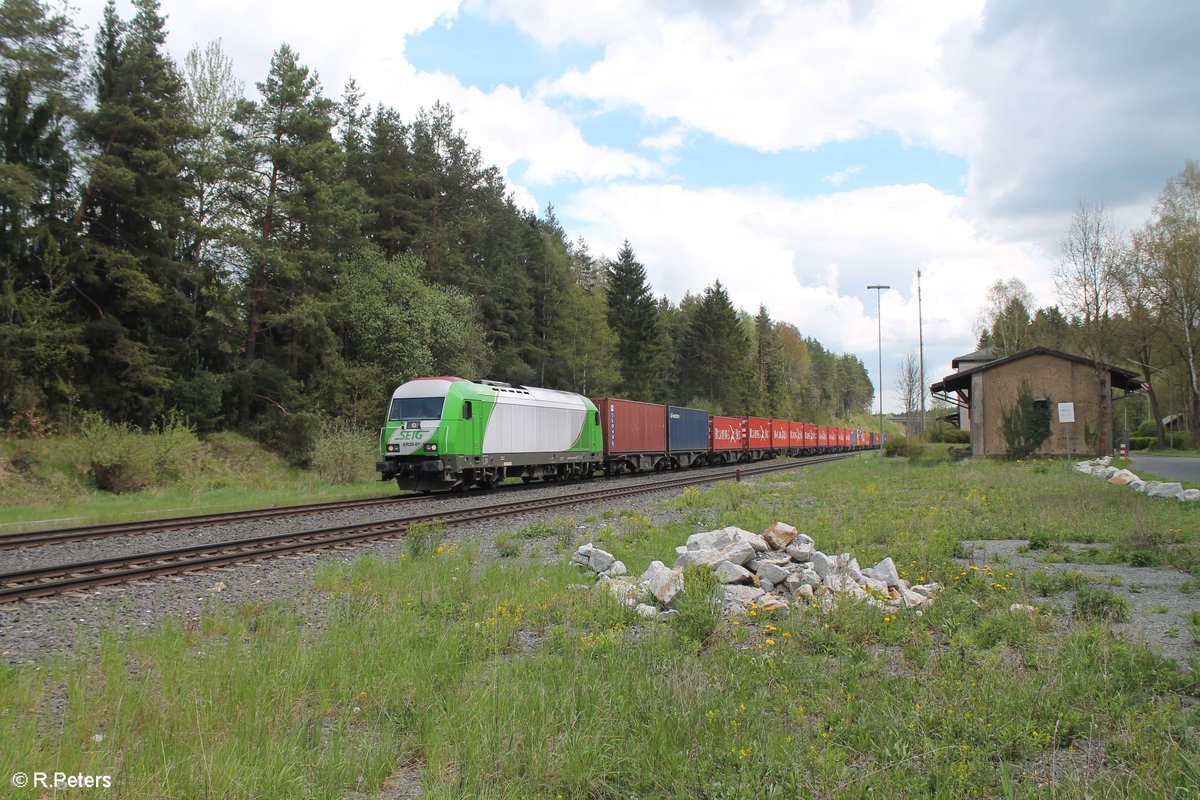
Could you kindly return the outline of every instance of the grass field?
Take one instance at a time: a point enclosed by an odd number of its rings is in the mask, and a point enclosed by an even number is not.
[[[197,625],[168,624],[155,634],[121,642],[109,637],[97,652],[77,662],[0,669],[0,776],[41,765],[69,773],[113,774],[116,782],[108,792],[72,791],[71,797],[396,797],[416,783],[432,798],[1187,797],[1200,787],[1200,717],[1195,672],[1120,639],[1106,623],[1113,605],[1100,590],[955,560],[963,538],[1035,538],[1047,542],[1110,542],[1119,553],[1158,552],[1162,560],[1195,571],[1200,563],[1200,507],[1145,498],[1050,464],[944,463],[922,466],[864,458],[753,485],[731,484],[686,492],[660,506],[678,521],[656,526],[649,514],[604,512],[595,519],[602,542],[637,574],[654,558],[670,562],[673,548],[700,526],[738,525],[756,531],[777,519],[794,523],[827,552],[852,551],[864,565],[890,555],[913,582],[940,581],[948,588],[929,612],[887,614],[850,604],[718,622],[693,602],[682,621],[643,623],[600,593],[573,588],[584,579],[568,564],[576,519],[537,524],[512,531],[512,540],[536,539],[549,564],[536,559],[482,557],[473,547],[439,546],[433,529],[401,559],[324,566],[314,583],[334,609],[326,624],[314,630],[286,608],[264,605],[212,609]],[[1093,618],[1068,618],[1062,603],[1039,594],[1083,591]],[[1010,603],[1038,603],[1035,615],[1009,613]]]
[[[167,479],[137,491],[119,494],[96,489],[91,478],[87,443],[79,437],[57,437],[34,441],[0,440],[0,535],[25,529],[198,513],[396,494],[396,484],[370,479],[373,463],[370,449],[364,449],[354,482],[334,483],[315,470],[300,470],[249,439],[232,433],[211,434],[201,442],[189,436],[183,437],[185,464]],[[154,437],[130,437],[133,442]],[[163,448],[161,441],[152,446]]]

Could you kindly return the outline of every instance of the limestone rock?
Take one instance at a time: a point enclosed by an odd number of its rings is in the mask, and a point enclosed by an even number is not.
[[[674,566],[680,569],[688,564],[704,564],[714,568],[723,561],[728,561],[739,566],[743,565],[755,557],[755,551],[750,545],[744,542],[739,541],[722,548],[711,548],[691,549],[687,552],[679,556]]]
[[[1182,484],[1175,482],[1164,482],[1162,483],[1157,483],[1147,490],[1147,495],[1153,497],[1164,497],[1176,499],[1180,498],[1183,492]]]
[[[606,590],[623,603],[630,606],[636,604],[639,591],[638,586],[630,580],[623,578],[612,578],[602,574],[594,587],[598,590]]]
[[[763,537],[771,548],[775,550],[782,550],[788,546],[797,536],[797,530],[792,526],[782,522],[776,522],[767,528],[763,533]]]
[[[792,560],[798,563],[806,563],[811,561],[815,550],[814,544],[798,544],[795,540],[793,543],[786,547],[785,551]]]
[[[801,584],[796,591],[796,597],[801,600],[810,602],[813,597],[813,586],[806,584]]]
[[[1026,604],[1012,603],[1009,608],[1010,613],[1023,613],[1031,615],[1035,613],[1035,607]]]
[[[897,569],[892,558],[886,557],[877,564],[872,569],[874,576],[889,586],[900,586],[900,579]]]
[[[762,600],[758,601],[759,609],[763,611],[770,611],[782,609],[786,609],[790,607],[785,599],[772,595],[766,595]]]
[[[910,590],[929,599],[933,599],[936,595],[941,592],[943,588],[940,583],[934,582],[934,583],[919,585],[913,585]]]
[[[1179,498],[1181,501],[1192,502],[1200,501],[1200,489],[1187,489],[1182,492]]]
[[[822,584],[822,579],[816,571],[811,569],[800,572],[800,577],[803,584],[813,588],[814,588]]]
[[[658,611],[655,607],[642,603],[638,603],[635,610],[641,618],[653,619],[658,616]]]
[[[691,551],[710,549],[722,549],[732,545],[738,540],[726,529],[719,529],[710,531],[693,534],[686,540],[686,550]]]
[[[590,556],[595,549],[593,544],[589,542],[582,545],[576,550],[572,557],[572,562],[584,567],[589,567]]]
[[[732,599],[745,605],[756,601],[765,594],[759,587],[731,585],[724,588],[724,595],[726,599]]]
[[[735,540],[743,541],[750,545],[758,553],[762,553],[771,549],[766,540],[758,534],[733,526],[723,529],[733,536]]]
[[[616,560],[605,570],[601,574],[612,577],[627,575],[627,567],[621,560]]]
[[[768,581],[773,584],[782,584],[787,580],[790,574],[789,572],[774,564],[767,562],[760,562],[756,573],[762,581]]]
[[[593,572],[602,573],[609,569],[616,561],[615,557],[610,553],[598,548],[592,550],[589,560],[588,566]]]
[[[665,607],[671,607],[679,593],[684,590],[684,582],[682,570],[659,571],[649,583],[648,588],[658,603]]]
[[[723,584],[732,584],[749,583],[752,581],[751,572],[741,566],[732,563],[728,561],[724,561],[716,566],[714,572],[719,582]]]
[[[827,555],[820,551],[814,551],[811,557],[812,568],[822,580],[832,571],[832,561]]]

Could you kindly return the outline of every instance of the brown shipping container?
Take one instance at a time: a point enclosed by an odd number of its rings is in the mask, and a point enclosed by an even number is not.
[[[612,398],[596,398],[592,400],[599,410],[606,454],[638,453],[665,453],[667,449],[667,411],[664,405]]]

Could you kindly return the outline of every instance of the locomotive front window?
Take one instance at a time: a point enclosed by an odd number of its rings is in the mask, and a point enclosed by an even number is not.
[[[389,421],[413,420],[433,420],[440,419],[444,401],[444,397],[430,397],[428,398],[393,398],[388,418]]]

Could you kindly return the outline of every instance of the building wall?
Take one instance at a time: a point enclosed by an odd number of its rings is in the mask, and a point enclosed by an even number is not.
[[[1014,406],[1024,379],[1028,378],[1034,399],[1049,399],[1051,416],[1051,435],[1037,451],[1038,455],[1066,455],[1068,451],[1067,433],[1069,428],[1071,454],[1105,454],[1111,452],[1111,407],[1110,374],[1105,368],[1098,373],[1092,366],[1045,354],[1038,354],[1013,362],[993,367],[972,376],[971,442],[973,455],[1004,456],[1008,450],[1001,431],[1003,415]],[[1074,402],[1075,422],[1068,426],[1058,422],[1057,404],[1061,402]]]

